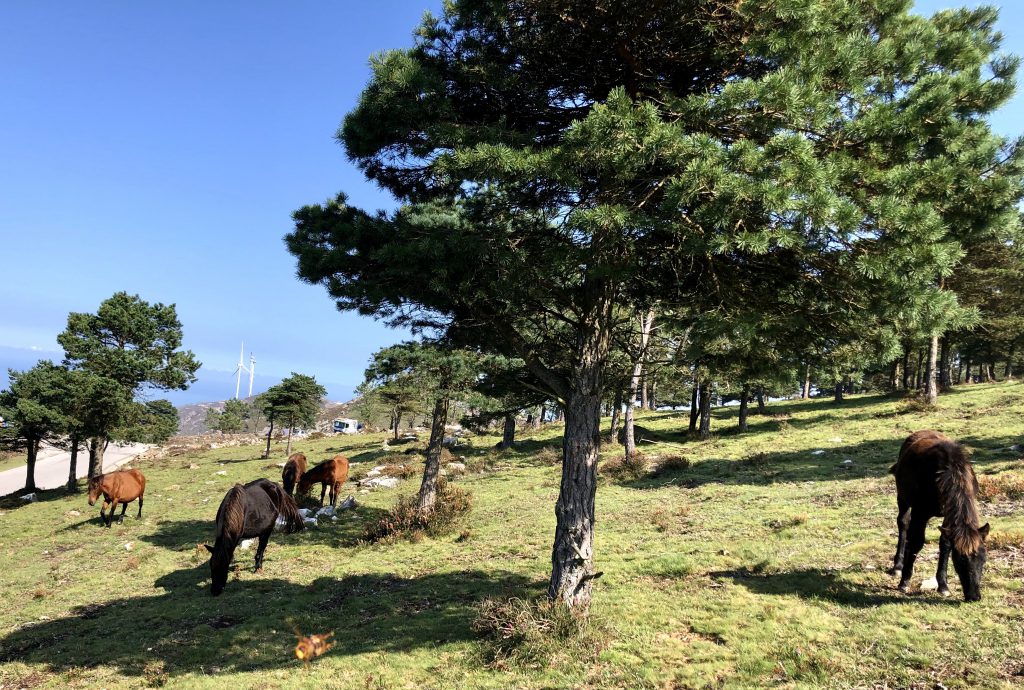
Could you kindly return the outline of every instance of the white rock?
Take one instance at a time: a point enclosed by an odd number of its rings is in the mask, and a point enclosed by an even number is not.
[[[250,549],[256,540],[253,538],[249,539],[244,539],[239,543],[238,548],[245,550]]]
[[[219,471],[218,471],[214,474],[222,476],[226,476],[227,472],[223,470]]]
[[[853,464],[853,460],[851,459],[844,459],[841,464],[844,465],[848,466]]]
[[[25,495],[21,496],[21,500],[28,502],[37,502],[38,500],[36,493],[33,492]]]
[[[821,449],[817,450],[815,450],[810,453],[813,455],[820,455],[825,453],[825,450]]]
[[[921,586],[921,591],[933,591],[938,589],[938,584],[937,579],[933,577],[922,581]]]
[[[66,513],[66,515],[71,516],[80,516],[82,512],[75,510],[71,510]]]
[[[833,437],[829,439],[829,442],[836,443],[840,443],[844,440],[840,437]]]
[[[372,489],[377,488],[393,488],[399,485],[400,480],[396,477],[373,477],[360,483],[360,486],[363,487]]]
[[[133,542],[128,542],[123,545],[125,550],[129,551],[133,550],[133,546],[134,546]]]
[[[304,518],[308,517],[312,511],[308,509],[304,508],[299,508],[298,511],[300,515]],[[281,517],[277,519],[281,520]]]
[[[362,494],[366,494],[370,493],[369,489],[362,489],[358,491]]]
[[[284,468],[286,464],[286,463],[281,462],[283,463],[276,463],[276,466],[279,467]]]
[[[379,465],[369,470],[366,477],[375,477],[379,475],[383,470],[385,466]]]
[[[319,509],[316,513],[316,518],[325,517],[334,517],[336,514],[335,507],[328,505]]]
[[[188,467],[189,470],[192,470],[199,469],[199,465],[194,463],[190,463]]]
[[[316,527],[318,524],[316,517],[308,517],[303,520],[306,526]]]
[[[466,472],[466,465],[461,462],[450,462],[447,466],[449,470],[460,472]]]
[[[353,495],[349,495],[346,499],[344,499],[338,507],[338,510],[345,510],[357,508],[358,504]]]

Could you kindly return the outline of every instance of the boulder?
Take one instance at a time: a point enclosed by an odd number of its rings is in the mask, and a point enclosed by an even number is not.
[[[372,489],[381,488],[392,488],[397,487],[400,481],[397,477],[377,476],[361,481],[359,487]]]

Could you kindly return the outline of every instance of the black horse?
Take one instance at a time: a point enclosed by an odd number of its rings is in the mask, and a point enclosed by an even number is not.
[[[899,588],[903,593],[908,591],[916,557],[924,543],[927,523],[932,517],[943,516],[937,573],[938,591],[947,596],[949,591],[946,573],[950,554],[966,601],[977,601],[981,599],[982,570],[987,557],[985,542],[989,532],[989,525],[980,526],[975,500],[978,489],[977,480],[964,448],[939,432],[925,430],[913,433],[903,442],[898,460],[889,470],[896,478],[898,509],[898,543],[891,574],[902,573]]]
[[[284,531],[288,533],[302,529],[305,524],[293,500],[275,483],[263,477],[243,485],[235,484],[226,494],[218,510],[216,519],[217,531],[215,546],[203,545],[211,552],[212,595],[218,596],[226,585],[229,566],[237,545],[242,539],[258,537],[259,543],[255,558],[255,572],[261,572],[265,548],[279,516],[284,519]]]

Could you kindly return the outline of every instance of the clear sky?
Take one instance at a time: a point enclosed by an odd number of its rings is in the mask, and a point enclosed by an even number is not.
[[[323,289],[299,283],[281,237],[291,230],[291,211],[344,190],[355,204],[369,208],[389,207],[392,203],[350,165],[332,135],[368,79],[367,58],[376,51],[411,44],[411,32],[426,9],[437,9],[440,0],[377,0],[373,2],[293,1],[55,2],[0,2],[0,386],[6,385],[6,367],[27,368],[41,357],[61,358],[55,337],[64,327],[68,311],[92,311],[118,289],[177,306],[187,345],[204,364],[197,385],[170,396],[176,403],[222,399],[232,395],[240,341],[257,356],[257,392],[295,371],[314,375],[327,386],[331,399],[348,399],[373,351],[407,336],[367,319],[337,312]],[[1024,55],[1024,7],[1005,1],[1001,23],[1008,51]],[[1024,131],[1024,98],[1019,96],[993,123],[1006,134]],[[944,0],[919,0],[916,8],[925,13],[961,4]]]

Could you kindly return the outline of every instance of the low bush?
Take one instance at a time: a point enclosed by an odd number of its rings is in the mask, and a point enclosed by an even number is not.
[[[620,456],[602,463],[599,469],[601,474],[619,482],[626,482],[638,479],[646,475],[649,463],[647,457],[639,452],[629,456]]]
[[[562,461],[562,454],[559,449],[551,446],[545,446],[535,453],[534,458],[541,464],[552,466],[560,464]]]
[[[465,490],[447,483],[443,478],[439,478],[436,502],[433,510],[427,513],[421,512],[418,507],[418,496],[414,495],[400,497],[394,507],[384,517],[366,526],[362,540],[372,543],[382,542],[393,543],[403,538],[418,542],[425,534],[434,537],[450,533],[460,526],[461,520],[471,509],[471,494]]]
[[[575,614],[563,604],[545,599],[531,600],[513,598],[509,599],[484,599],[478,606],[478,614],[471,628],[484,640],[486,660],[491,666],[500,667],[513,663],[536,666],[553,665],[560,661],[592,659],[607,643],[607,632],[589,617]]]
[[[681,455],[669,455],[662,458],[658,463],[653,475],[657,477],[665,476],[679,473],[690,468],[691,464],[687,458]]]

